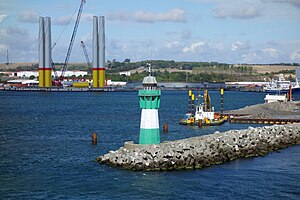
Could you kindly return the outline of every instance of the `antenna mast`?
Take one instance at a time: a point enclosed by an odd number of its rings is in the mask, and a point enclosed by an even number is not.
[[[149,76],[151,76],[151,63],[146,63],[146,67],[147,65],[148,67]]]

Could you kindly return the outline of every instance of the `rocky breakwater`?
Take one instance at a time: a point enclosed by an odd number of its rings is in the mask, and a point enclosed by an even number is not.
[[[270,152],[296,144],[300,144],[300,124],[293,124],[291,125],[277,125],[254,128],[250,127],[244,130],[232,130],[225,132],[217,132],[213,134],[174,141],[165,142],[158,145],[138,145],[133,148],[127,149],[123,147],[115,151],[111,151],[104,155],[97,158],[100,163],[132,170],[142,170],[146,171],[161,170],[184,169],[194,169],[201,168],[216,164],[219,164],[239,158],[258,156],[263,156]]]

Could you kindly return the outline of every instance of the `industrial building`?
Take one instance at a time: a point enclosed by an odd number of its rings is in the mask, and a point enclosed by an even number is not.
[[[28,78],[32,77],[37,78],[39,76],[39,72],[37,71],[19,71],[15,72],[0,72],[1,73],[5,74],[9,77],[22,78]],[[64,77],[82,77],[89,74],[87,73],[89,72],[77,70],[69,70],[64,72]],[[60,76],[62,72],[61,71],[57,71],[58,76]],[[53,71],[52,70],[51,76],[54,77],[55,75]]]

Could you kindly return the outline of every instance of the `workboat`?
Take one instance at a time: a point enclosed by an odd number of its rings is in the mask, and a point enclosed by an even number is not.
[[[203,103],[201,103],[200,98],[201,100],[201,96],[199,94],[198,105],[194,108],[196,109],[193,109],[193,105],[188,107],[192,107],[188,113],[186,113],[184,117],[180,120],[180,124],[183,125],[190,125],[202,127],[203,126],[215,126],[223,124],[228,120],[228,116],[223,116],[215,112],[214,111],[214,107],[210,107],[210,98],[208,94],[207,90],[204,90]]]
[[[289,81],[284,79],[283,74],[280,74],[278,78],[278,80],[273,79],[267,84],[263,87],[263,91],[269,94],[287,94],[289,91],[291,86],[292,94],[299,94],[300,92],[300,87],[297,76],[296,78],[296,82],[297,83],[293,84]]]
[[[202,106],[196,106],[196,110],[197,110],[194,115],[191,113],[186,113],[184,117],[180,120],[180,124],[183,125],[187,125],[204,126],[215,126],[225,124],[223,123],[227,122],[228,118],[227,116],[221,116],[218,114],[214,112],[207,112],[203,111]]]

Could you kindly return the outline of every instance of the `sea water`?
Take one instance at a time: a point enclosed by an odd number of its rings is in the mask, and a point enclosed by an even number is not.
[[[72,93],[54,92],[9,92],[1,91],[0,96],[0,199],[300,199],[300,146],[296,145],[276,152],[271,153],[264,157],[258,157],[238,160],[197,170],[191,170],[156,172],[134,172],[98,164],[95,158],[106,153],[110,150],[118,149],[126,141],[132,140],[138,142],[140,119],[140,111],[137,92],[112,92],[98,93],[76,92]],[[169,134],[161,134],[161,141],[167,141],[220,132],[232,129],[244,129],[255,125],[226,123],[221,126],[197,128],[178,125],[180,118],[188,111],[188,100],[187,91],[162,91],[161,106],[159,113],[161,128],[164,123],[169,123]],[[259,93],[225,92],[224,105],[225,110],[235,109],[263,102],[264,94]],[[218,91],[210,92],[213,105],[218,112],[220,108],[220,96]],[[98,136],[98,145],[91,145],[91,135],[94,131]]]

